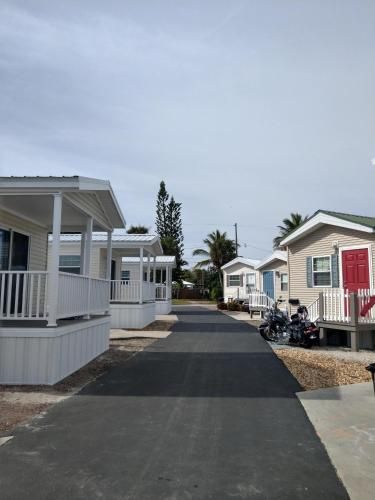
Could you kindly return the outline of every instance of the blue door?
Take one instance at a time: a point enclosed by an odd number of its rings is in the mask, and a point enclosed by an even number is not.
[[[264,272],[263,273],[263,290],[269,297],[273,299],[275,298],[274,281],[274,275],[273,271],[266,271]]]

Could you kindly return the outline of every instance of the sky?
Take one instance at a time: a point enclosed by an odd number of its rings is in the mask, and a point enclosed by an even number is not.
[[[241,256],[263,259],[272,249],[272,241],[283,218],[296,211],[308,216],[320,208],[375,216],[375,167],[372,163],[375,153],[375,2],[371,0],[119,0],[65,0],[59,3],[48,0],[0,0],[0,175],[80,175],[110,180],[128,224],[142,224],[154,229],[156,197],[160,181],[165,180],[168,192],[182,203],[186,260],[193,266],[199,258],[190,255],[208,233],[218,228],[234,238],[234,225],[237,221]]]

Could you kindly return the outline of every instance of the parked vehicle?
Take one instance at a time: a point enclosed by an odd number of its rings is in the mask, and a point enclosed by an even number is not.
[[[276,342],[282,339],[287,337],[288,334],[287,331],[289,320],[287,312],[279,309],[279,304],[285,301],[278,299],[271,308],[267,310],[264,316],[264,321],[259,327],[259,331],[262,336],[265,340],[272,341]]]
[[[265,315],[265,321],[259,326],[259,331],[263,338],[269,341],[273,341],[279,343],[288,343],[298,345],[302,347],[308,348],[319,344],[319,330],[315,324],[309,320],[307,307],[300,304],[299,299],[292,299],[288,302],[292,305],[298,306],[297,313],[293,314],[289,320],[287,312],[279,310],[279,304],[283,302],[282,300],[277,300],[272,308],[267,311]]]
[[[307,307],[300,304],[299,299],[290,299],[289,303],[294,306],[298,306],[297,313],[292,315],[288,326],[289,340],[289,344],[297,344],[302,347],[309,348],[319,344],[319,329],[314,323],[309,320]]]

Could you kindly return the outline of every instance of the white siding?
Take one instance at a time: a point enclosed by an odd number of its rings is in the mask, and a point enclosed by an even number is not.
[[[103,274],[101,268],[100,252],[100,248],[93,246],[91,253],[91,258],[90,273],[91,277],[96,278],[102,278]],[[65,243],[60,245],[60,255],[80,255],[80,243],[73,243]],[[48,252],[48,261],[50,264],[51,245],[49,245]],[[104,264],[104,271],[106,268],[106,261]]]
[[[30,235],[29,264],[29,270],[38,271],[36,270],[45,271],[47,268],[47,256],[48,234],[47,230],[31,222],[27,221],[0,208],[0,227],[4,229],[10,229]]]
[[[256,276],[256,289],[260,290],[260,274],[251,266],[240,263],[237,263],[232,266],[228,268],[223,271],[223,293],[226,302],[230,298],[236,299],[239,293],[240,299],[248,296],[246,289],[246,274],[253,272],[255,272]],[[227,286],[227,275],[243,275],[243,287],[233,286]]]

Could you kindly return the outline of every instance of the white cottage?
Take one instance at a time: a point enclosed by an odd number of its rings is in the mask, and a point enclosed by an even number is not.
[[[225,302],[237,299],[247,299],[249,295],[250,291],[259,290],[260,288],[260,275],[256,268],[256,266],[261,262],[258,260],[250,259],[242,257],[237,257],[223,266],[221,269],[223,273],[223,293]]]
[[[176,260],[175,256],[162,255],[154,257],[152,264],[151,279],[155,284],[155,311],[156,315],[160,315],[169,314],[172,309],[172,272],[176,265]],[[121,281],[128,283],[139,279],[140,273],[140,261],[139,257],[126,257],[122,259]],[[148,260],[144,257],[143,272],[143,279],[147,279]]]
[[[109,283],[111,268],[111,236],[113,229],[125,227],[125,221],[109,182],[76,176],[72,177],[0,177],[0,384],[53,384],[75,371],[108,348],[110,328],[109,303]],[[81,266],[84,275],[74,274],[67,269],[59,271],[60,237],[61,232],[82,233]],[[107,231],[107,253],[104,276],[98,277],[90,276],[93,231]],[[49,266],[47,270],[48,232],[53,234]]]
[[[157,258],[162,256],[163,252],[159,236],[147,234],[136,234],[114,233],[111,240],[111,270],[110,277],[111,281],[110,304],[111,324],[112,328],[131,328],[140,329],[155,321],[156,313],[156,283],[153,279],[160,275],[155,271],[161,267],[157,262]],[[61,243],[59,259],[60,271],[64,271],[82,273],[81,259],[82,253],[82,240],[79,234],[67,234],[61,236]],[[92,256],[90,270],[90,275],[99,278],[105,276],[108,251],[107,233],[95,233],[92,239]],[[133,272],[130,278],[123,268],[123,259],[135,259],[133,266]]]

